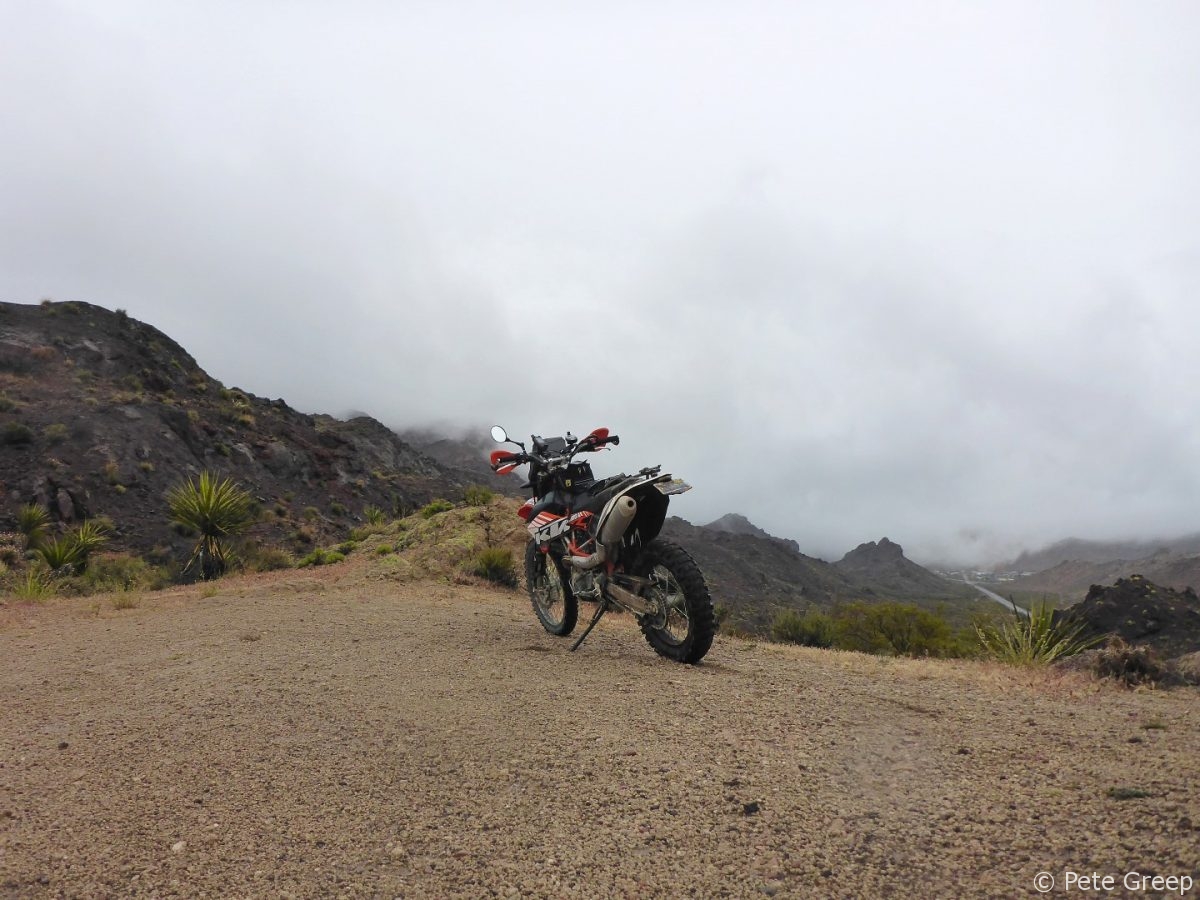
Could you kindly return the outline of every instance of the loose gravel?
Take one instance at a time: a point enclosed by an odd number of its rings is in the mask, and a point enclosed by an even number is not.
[[[1200,876],[1200,693],[1193,689],[1129,692],[1068,674],[1027,673],[979,663],[895,660],[719,638],[702,666],[684,667],[655,657],[629,619],[607,617],[577,653],[541,630],[521,595],[472,584],[394,582],[361,560],[319,571],[275,573],[146,595],[128,611],[91,598],[0,609],[3,704],[0,708],[0,897],[593,897],[1032,896],[1036,873],[1093,872]]]

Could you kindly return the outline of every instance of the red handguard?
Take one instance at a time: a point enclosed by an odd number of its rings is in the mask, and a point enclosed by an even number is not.
[[[505,475],[513,471],[520,463],[517,456],[507,451],[501,450],[493,450],[490,455],[490,464],[492,469],[499,475]]]

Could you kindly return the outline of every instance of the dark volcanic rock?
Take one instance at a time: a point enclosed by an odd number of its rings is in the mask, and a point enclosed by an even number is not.
[[[1063,611],[1063,615],[1084,624],[1085,632],[1089,636],[1117,635],[1129,644],[1149,646],[1165,659],[1200,650],[1200,599],[1192,588],[1179,591],[1157,585],[1139,575],[1133,575],[1110,586],[1093,585],[1083,601]]]

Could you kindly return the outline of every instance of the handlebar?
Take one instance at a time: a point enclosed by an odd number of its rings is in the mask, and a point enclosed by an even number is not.
[[[517,444],[522,450],[518,453],[505,453],[494,451],[491,458],[491,468],[497,472],[504,467],[512,467],[529,462],[535,463],[548,469],[553,469],[566,464],[579,452],[595,452],[610,444],[619,445],[620,441],[619,436],[605,434],[603,438],[597,439],[594,432],[581,440],[571,437],[568,431],[568,436],[563,440],[567,445],[564,452],[541,454],[526,450],[522,444]]]

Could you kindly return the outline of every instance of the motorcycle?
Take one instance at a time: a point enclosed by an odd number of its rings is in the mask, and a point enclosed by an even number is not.
[[[648,643],[659,655],[682,663],[697,664],[711,647],[716,627],[711,597],[701,569],[683,548],[659,536],[671,497],[692,489],[686,482],[661,472],[661,466],[645,467],[635,474],[596,479],[589,464],[574,457],[620,444],[620,438],[599,427],[581,440],[572,436],[544,438],[531,435],[531,447],[511,439],[499,424],[491,430],[495,442],[514,444],[520,451],[493,450],[489,463],[496,474],[507,475],[520,465],[529,463],[527,487],[534,493],[517,511],[531,535],[525,553],[526,582],[533,610],[545,630],[555,636],[569,636],[577,625],[579,599],[594,601],[598,606],[589,624],[570,648],[576,651],[609,607],[621,608],[634,615]]]

